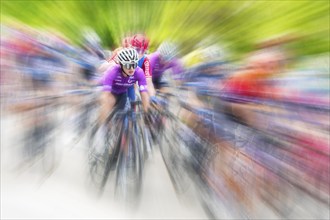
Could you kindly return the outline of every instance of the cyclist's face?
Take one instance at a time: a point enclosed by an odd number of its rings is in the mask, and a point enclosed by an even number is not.
[[[123,64],[122,66],[125,73],[126,74],[130,76],[132,76],[134,74],[135,70],[137,67],[137,63],[133,63],[131,64]]]

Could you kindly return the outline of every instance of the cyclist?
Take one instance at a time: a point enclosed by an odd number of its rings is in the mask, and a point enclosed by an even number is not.
[[[152,81],[152,71],[150,67],[150,63],[149,59],[146,54],[146,50],[148,49],[149,44],[149,40],[145,35],[141,34],[137,34],[135,35],[128,40],[130,40],[130,44],[138,53],[139,57],[138,66],[143,69],[146,78],[148,89],[148,93],[152,98],[155,94],[155,90]],[[133,86],[128,89],[128,94],[131,100],[135,100],[135,93],[134,86]]]
[[[131,46],[131,37],[129,36],[127,36],[123,38],[122,41],[122,47],[123,47],[127,48]]]
[[[101,45],[101,40],[97,33],[92,29],[88,28],[89,29],[85,28],[83,32],[82,47],[82,51],[80,52],[82,56],[80,57],[79,64],[84,80],[86,84],[89,84],[92,79],[96,77],[96,70],[97,64],[104,60],[105,60],[105,55],[103,49]]]
[[[158,48],[156,52],[150,54],[149,58],[152,71],[152,81],[155,88],[163,92],[167,91],[166,90],[165,87],[169,87],[168,81],[165,79],[164,74],[166,71],[174,75],[172,76],[177,76],[183,71],[183,67],[180,61],[176,58],[177,52],[177,48],[175,44],[168,42],[163,42]]]
[[[122,47],[120,47],[113,51],[113,52],[110,58],[100,66],[99,71],[104,71],[112,65],[118,64],[118,53],[122,48],[126,48],[133,47],[138,53],[139,60],[138,62],[138,66],[143,69],[147,82],[149,96],[151,96],[151,97],[155,95],[155,90],[152,81],[152,72],[150,67],[150,63],[149,59],[146,54],[146,50],[148,49],[149,44],[149,40],[145,35],[141,34],[137,34],[131,37],[127,37],[123,38],[122,43]],[[135,99],[135,90],[134,85],[128,89],[128,95],[130,99],[130,100],[134,101]]]
[[[100,114],[98,120],[98,130],[96,134],[96,140],[102,141],[106,135],[107,128],[105,124],[106,119],[111,111],[116,107],[116,109],[124,109],[127,103],[128,98],[127,94],[127,90],[137,82],[138,82],[140,92],[144,111],[147,112],[149,108],[149,97],[147,87],[146,79],[144,75],[143,71],[138,65],[138,54],[136,50],[132,48],[124,48],[119,51],[117,56],[119,64],[115,64],[108,68],[108,70],[104,74],[102,81],[103,89],[100,100]],[[97,144],[96,151],[102,151],[103,145]]]
[[[103,92],[101,99],[101,122],[105,122],[104,121],[109,113],[115,105],[119,108],[124,108],[126,104],[127,100],[127,89],[133,85],[137,82],[139,86],[139,90],[141,94],[142,103],[144,111],[148,111],[149,105],[149,97],[147,87],[146,79],[142,69],[138,67],[138,54],[136,50],[132,48],[124,48],[119,51],[118,56],[118,60],[119,64],[115,64],[106,71],[103,80]]]
[[[97,33],[92,29],[88,28],[86,28],[83,32],[83,49],[87,51],[87,52],[100,59],[105,59],[105,55],[101,45],[101,40]]]
[[[55,156],[54,152],[47,151],[51,149],[51,139],[55,126],[54,112],[57,102],[48,98],[55,94],[55,87],[57,73],[55,67],[61,64],[59,58],[44,50],[41,45],[36,43],[30,53],[22,54],[22,62],[20,63],[22,72],[23,85],[19,89],[22,94],[18,93],[9,109],[14,113],[25,115],[26,120],[22,121],[23,134],[25,143],[23,143],[22,148],[24,153],[23,158],[24,162],[31,162],[35,161],[37,155],[42,156]],[[53,168],[47,166],[43,168]],[[54,161],[49,160],[50,163]]]
[[[266,99],[279,100],[281,95],[280,91],[275,84],[270,80],[283,71],[283,60],[285,60],[283,52],[272,50],[260,50],[262,51],[257,51],[250,56],[248,60],[248,67],[233,74],[224,81],[224,86],[222,90],[223,94],[235,97],[241,97],[261,101]],[[264,120],[261,121],[257,119],[257,114],[250,110],[252,107],[261,106],[265,107],[267,106],[248,103],[232,102],[228,102],[226,107],[230,114],[240,121],[252,126],[263,127]]]
[[[122,43],[121,47],[116,48],[113,52],[112,50],[111,56],[103,61],[98,68],[98,72],[103,73],[111,66],[119,63],[117,57],[120,50],[124,48],[128,48],[131,47],[130,41],[131,43],[131,37],[127,36],[122,39]]]

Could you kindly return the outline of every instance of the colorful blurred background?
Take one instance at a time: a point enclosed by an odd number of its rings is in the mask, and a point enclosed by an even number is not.
[[[295,54],[306,55],[328,52],[329,48],[329,5],[327,1],[285,1],[281,2],[275,1],[82,1],[2,1],[1,20],[3,24],[14,25],[15,22],[21,22],[27,25],[46,31],[57,31],[74,43],[81,42],[83,28],[92,27],[100,37],[103,48],[113,48],[119,45],[122,37],[129,33],[143,31],[151,40],[150,50],[154,49],[163,41],[169,38],[176,41],[182,45],[183,54],[191,51],[203,41],[207,39],[216,43],[221,43],[229,47],[231,52],[236,55],[244,54],[254,48],[255,43],[266,39],[287,34],[300,39],[292,45]]]
[[[1,0],[1,219],[25,218],[42,219],[56,218],[77,219],[243,219],[329,219],[330,151],[329,137],[330,125],[330,75],[329,71],[330,5],[329,0],[244,1],[126,1],[98,0],[68,1]],[[100,71],[100,66],[115,54],[116,48],[121,47],[124,38],[142,32],[150,41],[146,56],[158,51],[162,43],[171,42],[176,46],[175,61],[181,65],[179,72],[163,72],[168,81],[170,97],[157,96],[159,103],[166,102],[161,111],[153,109],[154,130],[163,129],[150,141],[154,147],[143,167],[143,187],[137,201],[122,204],[120,198],[114,196],[115,177],[111,179],[100,196],[95,179],[96,172],[91,164],[96,161],[91,152],[93,127],[99,111],[98,101],[101,92],[98,83],[106,70]]]

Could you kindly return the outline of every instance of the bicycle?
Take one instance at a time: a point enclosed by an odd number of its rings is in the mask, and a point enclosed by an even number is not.
[[[191,148],[195,145],[196,139],[194,132],[178,119],[176,115],[172,113],[168,107],[169,102],[168,97],[172,97],[173,95],[169,93],[164,94],[158,94],[161,98],[159,101],[158,105],[154,105],[155,114],[155,118],[157,118],[157,121],[155,130],[157,130],[159,139],[158,141],[162,157],[170,177],[173,186],[177,194],[181,196],[188,190],[191,185],[191,177],[192,170],[196,168],[196,164],[192,162],[193,158],[191,154]]]
[[[14,111],[18,111],[23,113],[28,114],[28,118],[31,125],[24,133],[26,133],[23,136],[24,140],[22,152],[23,154],[23,162],[27,162],[31,166],[39,162],[42,168],[42,172],[48,175],[52,173],[55,169],[57,164],[57,158],[55,146],[55,136],[54,132],[57,124],[55,114],[53,114],[55,108],[57,108],[59,103],[55,101],[62,96],[38,96],[31,99],[24,100],[24,101],[17,104],[13,102],[11,107]]]
[[[140,194],[142,185],[142,176],[144,161],[144,142],[141,137],[144,132],[142,128],[144,127],[142,110],[136,111],[134,106],[142,104],[140,101],[130,102],[130,108],[123,110],[114,109],[107,119],[106,126],[107,130],[106,137],[104,141],[102,150],[96,156],[97,147],[92,146],[89,153],[90,163],[90,174],[93,180],[100,188],[100,192],[103,192],[105,186],[108,180],[111,171],[116,171],[115,194],[126,201],[133,201],[130,199],[137,199]],[[98,126],[95,126],[93,130],[96,132]]]
[[[232,217],[239,218],[245,218],[247,215],[244,205],[242,204],[243,200],[247,198],[241,184],[237,178],[238,175],[234,174],[234,169],[230,169],[226,172],[225,170],[217,170],[219,165],[222,166],[230,166],[230,164],[222,164],[232,157],[236,158],[239,155],[238,150],[218,139],[217,134],[228,135],[229,132],[217,125],[216,120],[224,120],[220,116],[210,110],[198,108],[194,108],[184,101],[180,100],[179,102],[181,107],[193,113],[197,116],[196,126],[194,127],[195,145],[189,145],[196,147],[190,148],[192,156],[192,161],[195,168],[194,182],[198,187],[199,191],[198,192],[202,206],[210,218],[229,218],[220,211],[219,213],[219,206],[226,208],[231,208],[235,207],[235,211],[231,215]],[[238,166],[236,172],[240,172],[241,170]],[[225,198],[226,203],[222,202]]]

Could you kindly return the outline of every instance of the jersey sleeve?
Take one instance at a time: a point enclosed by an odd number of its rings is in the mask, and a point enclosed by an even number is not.
[[[112,67],[108,69],[104,75],[103,80],[102,78],[103,83],[102,81],[103,88],[102,91],[106,91],[110,92],[112,91],[112,87],[114,80],[116,76],[116,66],[112,66]]]
[[[150,61],[148,57],[147,56],[144,60],[142,68],[144,70],[144,74],[146,78],[151,78],[152,76],[152,70],[150,65]]]
[[[139,91],[141,92],[145,92],[149,91],[147,89],[147,85],[146,78],[142,69],[137,69],[137,79],[139,87]]]
[[[174,75],[177,75],[183,72],[183,65],[177,60],[176,60],[172,63],[171,68],[172,70]]]

